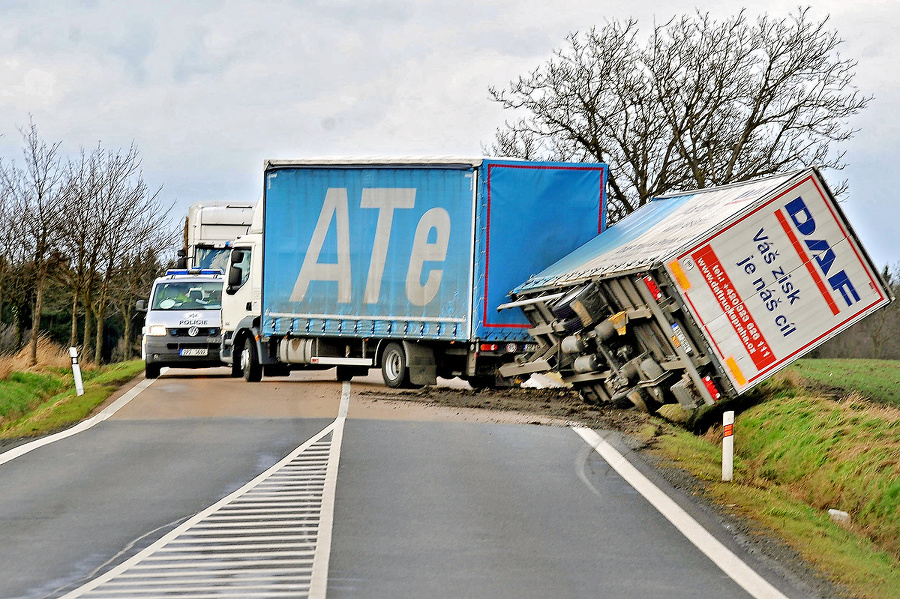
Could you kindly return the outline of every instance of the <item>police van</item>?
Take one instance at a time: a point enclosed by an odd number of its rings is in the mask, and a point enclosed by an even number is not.
[[[143,300],[137,302],[137,310],[146,311],[145,325],[142,330],[142,357],[145,361],[145,376],[151,379],[159,376],[162,367],[195,368],[220,366],[221,301],[224,281],[222,271],[217,269],[169,269],[164,276],[154,281],[148,303]]]

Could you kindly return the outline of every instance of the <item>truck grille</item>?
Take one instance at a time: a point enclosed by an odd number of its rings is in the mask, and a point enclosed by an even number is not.
[[[216,336],[220,334],[220,329],[215,327],[198,327],[198,332],[194,337]],[[170,328],[169,331],[170,335],[174,337],[185,337],[190,338],[189,331],[189,327],[184,327],[182,328]]]

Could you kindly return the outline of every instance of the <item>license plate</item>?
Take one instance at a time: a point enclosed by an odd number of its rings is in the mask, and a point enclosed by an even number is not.
[[[180,350],[180,356],[207,356],[209,351],[205,348],[187,348]]]

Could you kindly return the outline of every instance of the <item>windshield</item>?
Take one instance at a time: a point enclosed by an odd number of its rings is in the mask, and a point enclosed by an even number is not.
[[[217,268],[226,271],[228,266],[228,259],[231,251],[230,248],[209,248],[197,247],[195,250],[195,267],[205,269]]]
[[[151,310],[216,310],[221,309],[221,297],[223,286],[223,281],[197,282],[186,282],[172,281],[157,284],[155,288],[151,306]]]

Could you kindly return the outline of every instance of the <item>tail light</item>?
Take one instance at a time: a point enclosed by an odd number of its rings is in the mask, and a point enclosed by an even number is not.
[[[642,279],[650,292],[655,301],[659,301],[661,299],[662,295],[661,291],[658,286],[650,275],[645,275]]]
[[[721,398],[721,394],[712,380],[710,376],[706,376],[702,379],[707,390],[714,400],[717,401]]]

